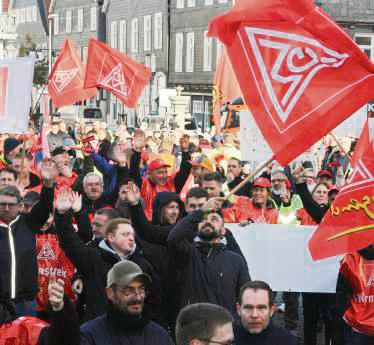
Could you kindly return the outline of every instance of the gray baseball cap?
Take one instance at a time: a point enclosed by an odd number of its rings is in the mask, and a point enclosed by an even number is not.
[[[124,287],[128,286],[133,280],[139,277],[142,277],[147,285],[149,285],[152,283],[152,279],[148,274],[144,273],[138,265],[128,260],[124,260],[115,264],[110,270],[107,276],[107,288],[115,284]]]

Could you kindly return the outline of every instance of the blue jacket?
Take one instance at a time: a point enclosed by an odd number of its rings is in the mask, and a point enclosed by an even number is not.
[[[112,193],[115,189],[118,181],[117,174],[117,165],[111,164],[102,156],[96,153],[92,153],[90,157],[93,159],[95,166],[100,172],[103,176],[104,186],[104,194],[108,194]]]

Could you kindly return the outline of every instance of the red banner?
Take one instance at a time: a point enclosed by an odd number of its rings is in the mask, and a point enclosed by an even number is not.
[[[322,9],[309,0],[263,0],[261,1],[241,1],[227,13],[212,20],[208,32],[226,44],[230,60],[247,105],[279,163],[285,165],[303,153],[324,135],[333,129],[373,97],[374,83],[374,65],[355,43]]]
[[[2,67],[0,67],[0,116],[4,116],[6,103],[7,86],[8,78],[8,67],[6,66]]]
[[[374,119],[370,119],[366,124],[362,133],[354,154],[351,160],[356,163],[353,166],[353,171],[347,185],[341,188],[333,204],[314,234],[309,243],[309,249],[314,260],[317,260],[346,253],[353,252],[364,248],[374,243],[374,142],[373,138],[374,130]]]
[[[96,88],[83,89],[85,71],[83,62],[80,59],[69,37],[67,37],[64,42],[62,49],[53,67],[49,78],[48,91],[54,105],[57,108],[76,103],[92,97],[96,97],[97,93]]]
[[[52,273],[54,273],[57,279],[62,279],[65,283],[64,287],[65,292],[74,303],[75,301],[75,296],[72,291],[71,282],[75,269],[73,265],[61,249],[58,242],[57,235],[51,234],[38,234],[36,237],[36,244],[38,268],[38,283],[40,289],[37,298],[38,310],[44,310],[48,300],[48,290],[49,278]]]
[[[114,49],[103,43],[93,39],[89,40],[88,50],[87,69],[84,84],[84,88],[97,87],[104,88],[111,92],[117,97],[129,108],[135,108],[139,97],[147,84],[151,76],[151,70],[145,66],[135,61],[126,55]]]

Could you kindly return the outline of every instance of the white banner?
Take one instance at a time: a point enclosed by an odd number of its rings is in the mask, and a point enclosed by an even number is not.
[[[34,58],[28,57],[21,57],[23,58],[7,59],[0,60],[0,133],[23,134],[27,133],[32,93],[32,85],[34,70]]]
[[[252,280],[261,280],[267,282],[274,291],[322,292],[327,293],[335,293],[340,257],[335,257],[324,260],[316,261],[312,261],[307,244],[315,229],[313,226],[296,226],[284,225],[252,224],[245,227],[241,227],[236,224],[225,224],[226,227],[232,231],[246,259]]]

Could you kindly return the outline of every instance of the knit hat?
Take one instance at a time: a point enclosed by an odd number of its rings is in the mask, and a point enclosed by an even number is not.
[[[18,140],[14,138],[6,138],[4,142],[4,155],[6,155],[8,154],[21,144],[22,143]]]
[[[124,287],[128,286],[133,280],[139,277],[142,277],[147,285],[150,285],[152,281],[149,275],[142,272],[141,268],[133,262],[126,260],[118,262],[114,265],[108,273],[107,278],[107,287],[111,287],[114,284]]]

